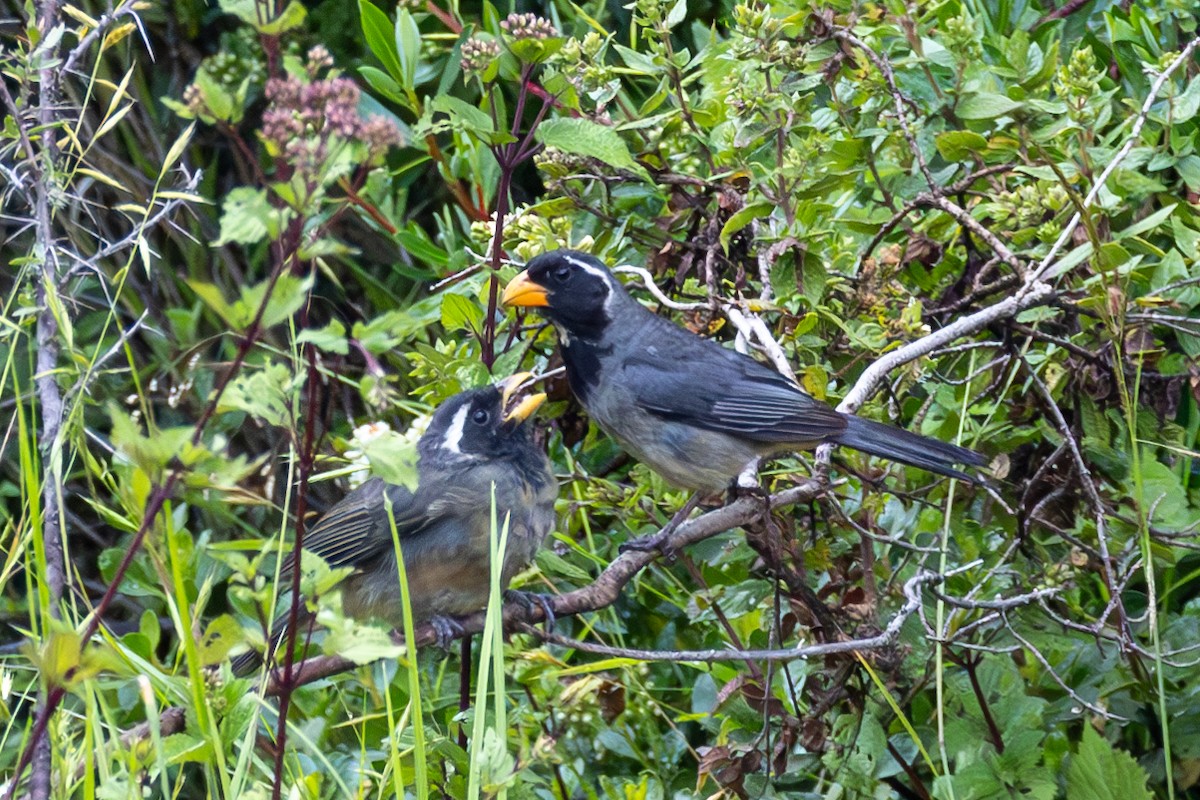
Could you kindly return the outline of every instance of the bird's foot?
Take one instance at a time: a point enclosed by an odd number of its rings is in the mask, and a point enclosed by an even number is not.
[[[741,473],[730,486],[728,492],[728,498],[730,503],[745,497],[755,498],[761,501],[762,508],[760,514],[765,517],[771,512],[770,493],[759,481],[757,470],[757,461],[752,462],[754,469],[748,468]]]
[[[739,491],[740,496],[753,498],[759,501],[761,505],[761,509],[760,513],[763,518],[771,513],[771,495],[769,491],[760,485],[756,485],[752,487],[741,487]]]
[[[456,619],[443,615],[435,615],[428,620],[435,632],[435,643],[443,650],[448,651],[452,642],[464,632],[463,626]]]
[[[521,605],[527,613],[536,605],[542,610],[544,618],[544,627],[547,632],[552,631],[556,621],[556,617],[553,605],[553,595],[509,589],[504,592],[504,599],[506,603],[510,602]]]
[[[628,551],[645,552],[660,552],[669,560],[673,561],[675,557],[674,548],[668,546],[668,542],[676,530],[690,515],[699,503],[701,498],[699,494],[693,494],[685,504],[672,518],[667,525],[655,534],[639,537],[624,543],[619,547],[619,552],[623,553]]]
[[[666,527],[656,533],[635,538],[621,544],[619,548],[620,554],[631,551],[640,552],[660,552],[669,559],[673,559],[675,553],[669,548],[664,546],[677,526],[673,523],[669,523]]]

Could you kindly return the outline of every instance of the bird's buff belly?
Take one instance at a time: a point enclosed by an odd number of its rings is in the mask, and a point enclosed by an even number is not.
[[[418,624],[435,616],[462,616],[481,610],[487,605],[490,589],[490,561],[485,542],[473,542],[472,546],[423,548],[413,543],[405,553],[406,575],[413,618]],[[378,619],[400,629],[403,623],[403,599],[394,557],[389,555],[381,558],[386,563],[348,577],[341,583],[344,614],[359,619]],[[542,537],[531,535],[527,524],[517,523],[510,530],[504,569],[501,576],[501,589],[506,588],[513,575],[530,561]]]

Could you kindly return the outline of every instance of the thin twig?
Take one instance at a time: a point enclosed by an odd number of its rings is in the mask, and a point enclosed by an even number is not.
[[[1193,53],[1200,44],[1200,38],[1193,38],[1152,84],[1122,148],[1113,156],[1082,202],[1083,210],[1093,205],[1108,180],[1128,155],[1136,144],[1141,131],[1162,88],[1177,69],[1190,61]],[[1076,211],[1049,250],[1030,275],[1030,281],[1042,281],[1057,262],[1059,252],[1072,240],[1075,230],[1082,221],[1082,211]]]
[[[845,29],[836,29],[831,32],[833,36],[854,46],[863,52],[881,73],[888,85],[896,111],[896,115],[904,136],[921,173],[932,191],[937,189],[937,184],[931,173],[914,134],[909,125],[907,112],[905,106],[912,102],[901,93],[889,60],[875,52],[864,42]]]

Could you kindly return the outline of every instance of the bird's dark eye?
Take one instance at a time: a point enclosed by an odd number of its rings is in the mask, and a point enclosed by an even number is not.
[[[471,418],[473,422],[479,425],[487,424],[490,419],[489,412],[483,409],[478,409],[472,413]]]
[[[552,275],[554,279],[560,282],[566,282],[570,276],[571,270],[569,266],[564,264],[557,267],[553,270]]]

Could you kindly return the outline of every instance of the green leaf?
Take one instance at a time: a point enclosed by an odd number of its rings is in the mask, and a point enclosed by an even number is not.
[[[291,397],[302,378],[292,375],[284,364],[270,364],[263,369],[241,373],[231,382],[221,397],[217,407],[217,412],[242,411],[272,426],[289,427],[293,421]]]
[[[145,558],[135,558],[123,577],[120,588],[123,593],[134,596],[158,598],[165,601],[165,597],[158,583],[158,578],[148,569]],[[98,560],[101,575],[106,582],[111,582],[115,575],[117,569],[127,553],[123,548],[108,548],[102,552]]]
[[[322,351],[345,355],[349,353],[349,345],[346,338],[346,331],[344,325],[339,320],[333,320],[322,328],[311,328],[301,331],[297,337],[297,344],[311,343]]]
[[[691,691],[691,710],[693,714],[711,714],[716,710],[720,703],[718,686],[710,673],[701,671],[694,682]]]
[[[372,473],[389,483],[406,487],[411,491],[415,490],[418,482],[417,464],[418,456],[415,444],[400,434],[393,431],[387,431],[371,438],[362,444],[362,451],[370,463]]]
[[[1161,462],[1144,458],[1141,466],[1142,498],[1145,508],[1153,510],[1153,518],[1149,521],[1157,527],[1169,531],[1183,532],[1196,522],[1197,516],[1196,509],[1190,506],[1187,493],[1177,474]],[[1136,486],[1130,476],[1127,489],[1131,497],[1136,497]]]
[[[1177,204],[1172,203],[1124,229],[1113,234],[1114,239],[1119,240],[1129,237],[1136,236],[1159,227],[1169,217],[1175,209]]]
[[[223,614],[212,620],[208,625],[200,641],[199,656],[203,667],[219,663],[227,657],[232,647],[242,641],[241,627],[231,615]]]
[[[333,256],[350,256],[357,255],[359,251],[340,240],[331,236],[323,236],[314,239],[308,240],[297,249],[297,256],[303,261],[327,258]]]
[[[272,286],[269,280],[244,289],[241,297],[233,308],[241,312],[244,326],[249,326],[266,297],[266,305],[261,318],[261,326],[270,327],[289,318],[298,311],[306,303],[312,284],[311,274],[300,278],[289,273],[279,276]],[[268,289],[271,295],[267,299]]]
[[[213,284],[191,279],[185,279],[186,283],[203,303],[221,318],[228,325],[233,326],[233,309],[225,300],[221,290]]]
[[[508,48],[513,55],[522,62],[530,64],[538,64],[545,61],[559,51],[565,43],[565,39],[561,37],[549,37],[545,39],[532,38],[511,40],[508,44]]]
[[[191,445],[192,431],[189,425],[155,429],[150,436],[143,435],[139,424],[114,405],[110,405],[109,410],[111,422],[111,438],[114,448],[147,475],[153,478],[163,473],[171,462],[176,459],[185,465],[194,463],[207,452],[203,448]]]
[[[536,553],[535,560],[540,570],[548,576],[564,577],[582,585],[590,583],[592,578],[588,573],[547,548],[542,548]]]
[[[216,80],[208,70],[200,69],[196,74],[193,82],[201,97],[205,111],[199,115],[207,122],[211,123],[218,120],[235,124],[241,120],[244,109],[234,94],[230,92],[225,84]]]
[[[685,20],[687,13],[687,0],[677,0],[668,13],[665,22],[667,29],[673,28]]]
[[[663,68],[654,57],[621,45],[614,42],[614,47],[624,61],[628,68],[645,75],[656,75],[663,72]]]
[[[351,330],[351,337],[370,354],[381,354],[393,349],[399,344],[401,340],[410,336],[423,327],[423,323],[410,310],[389,312],[366,323],[355,323]]]
[[[268,238],[273,240],[280,230],[281,212],[273,207],[268,200],[266,190],[247,187],[239,187],[230,191],[224,199],[220,221],[220,234],[214,246],[221,246],[231,243],[246,245],[258,243]]]
[[[448,293],[443,297],[441,308],[441,318],[443,326],[449,330],[468,330],[476,333],[480,330],[483,317],[483,312],[477,303],[460,294]]]
[[[443,95],[434,99],[428,106],[432,111],[444,113],[450,116],[452,125],[455,129],[459,129],[481,134],[488,134],[496,132],[491,117],[485,112],[472,104],[450,95]]]
[[[208,741],[187,733],[178,733],[163,738],[161,743],[163,760],[168,764],[175,765],[186,763],[209,763],[213,757],[212,747]],[[152,766],[151,771],[152,777],[155,771]]]
[[[578,675],[583,675],[621,669],[645,663],[637,659],[625,657],[612,657],[557,670],[554,674],[559,677],[568,677]]]
[[[403,246],[408,253],[416,259],[434,267],[442,268],[447,266],[451,260],[450,254],[435,244],[424,230],[415,222],[410,222],[406,228],[399,230],[394,234],[394,238]]]
[[[1104,271],[1111,270],[1119,270],[1130,262],[1130,253],[1123,247],[1115,242],[1107,242],[1102,244],[1096,255],[1095,261],[1097,268]]]
[[[1049,275],[1055,277],[1067,273],[1076,266],[1092,256],[1094,251],[1093,246],[1091,242],[1086,242],[1074,248],[1056,262],[1051,263],[1053,268]]]
[[[396,39],[393,33],[393,28],[386,14],[367,0],[359,0],[359,7],[362,30],[369,49],[381,63],[394,80],[404,86],[404,71],[396,45]]]
[[[620,169],[626,169],[649,181],[651,175],[634,160],[625,142],[615,130],[582,118],[556,118],[542,122],[535,132],[536,138],[546,146],[555,147],[566,152],[593,158]]]
[[[223,696],[226,701],[226,711],[220,722],[221,741],[236,741],[243,737],[251,724],[256,721],[259,710],[259,701],[256,695],[241,688],[235,680],[224,686]]]
[[[414,88],[422,41],[419,29],[415,20],[412,15],[407,9],[400,7],[397,13],[394,36],[401,72],[399,77],[402,86],[406,89],[410,90]]]
[[[396,659],[405,653],[405,646],[394,643],[388,630],[381,626],[363,623],[341,614],[339,609],[326,608],[324,603],[317,616],[317,621],[329,631],[322,645],[326,653],[339,655],[359,664],[366,664],[382,659]],[[326,603],[334,598],[327,598]]]
[[[293,29],[303,24],[307,14],[305,7],[301,2],[294,0],[277,16],[263,20],[261,3],[256,0],[220,0],[219,5],[223,12],[234,16],[253,28],[259,33],[269,35],[278,35]]]
[[[1184,92],[1172,99],[1172,116],[1174,124],[1181,124],[1190,120],[1200,111],[1200,75],[1192,78]]]
[[[937,135],[935,141],[936,148],[946,161],[961,161],[966,160],[976,153],[984,151],[987,146],[987,139],[980,134],[970,131],[947,131]]]
[[[1194,192],[1200,192],[1200,156],[1191,154],[1182,158],[1176,163],[1175,167],[1179,174],[1189,189]]]
[[[1163,257],[1153,272],[1149,287],[1152,292],[1157,291],[1170,284],[1191,277],[1184,259],[1177,249],[1171,248]]]
[[[1129,753],[1115,749],[1089,725],[1083,725],[1083,734],[1078,753],[1071,758],[1066,774],[1066,797],[1071,798],[1087,798],[1091,800],[1152,800],[1153,795],[1146,787],[1148,777],[1145,771]]]
[[[354,572],[354,567],[344,567],[332,568],[322,557],[304,548],[301,554],[301,592],[305,597],[314,598],[320,598],[319,603],[331,603],[330,593],[349,575]],[[333,600],[332,606],[340,609]]]
[[[302,25],[307,15],[307,11],[304,5],[297,0],[292,0],[280,15],[260,25],[255,25],[256,30],[261,34],[271,36],[278,36]],[[256,1],[254,5],[259,5]]]
[[[366,65],[358,68],[359,73],[373,90],[387,99],[409,109],[410,102],[401,85],[385,72],[373,66]]]
[[[728,254],[730,241],[735,234],[753,221],[768,216],[776,206],[772,203],[762,201],[747,205],[731,216],[722,227],[719,239],[723,250]]]
[[[1008,115],[1021,108],[1022,104],[1009,98],[1004,95],[992,93],[982,93],[966,97],[958,106],[956,112],[960,118],[970,120],[986,120]]]

